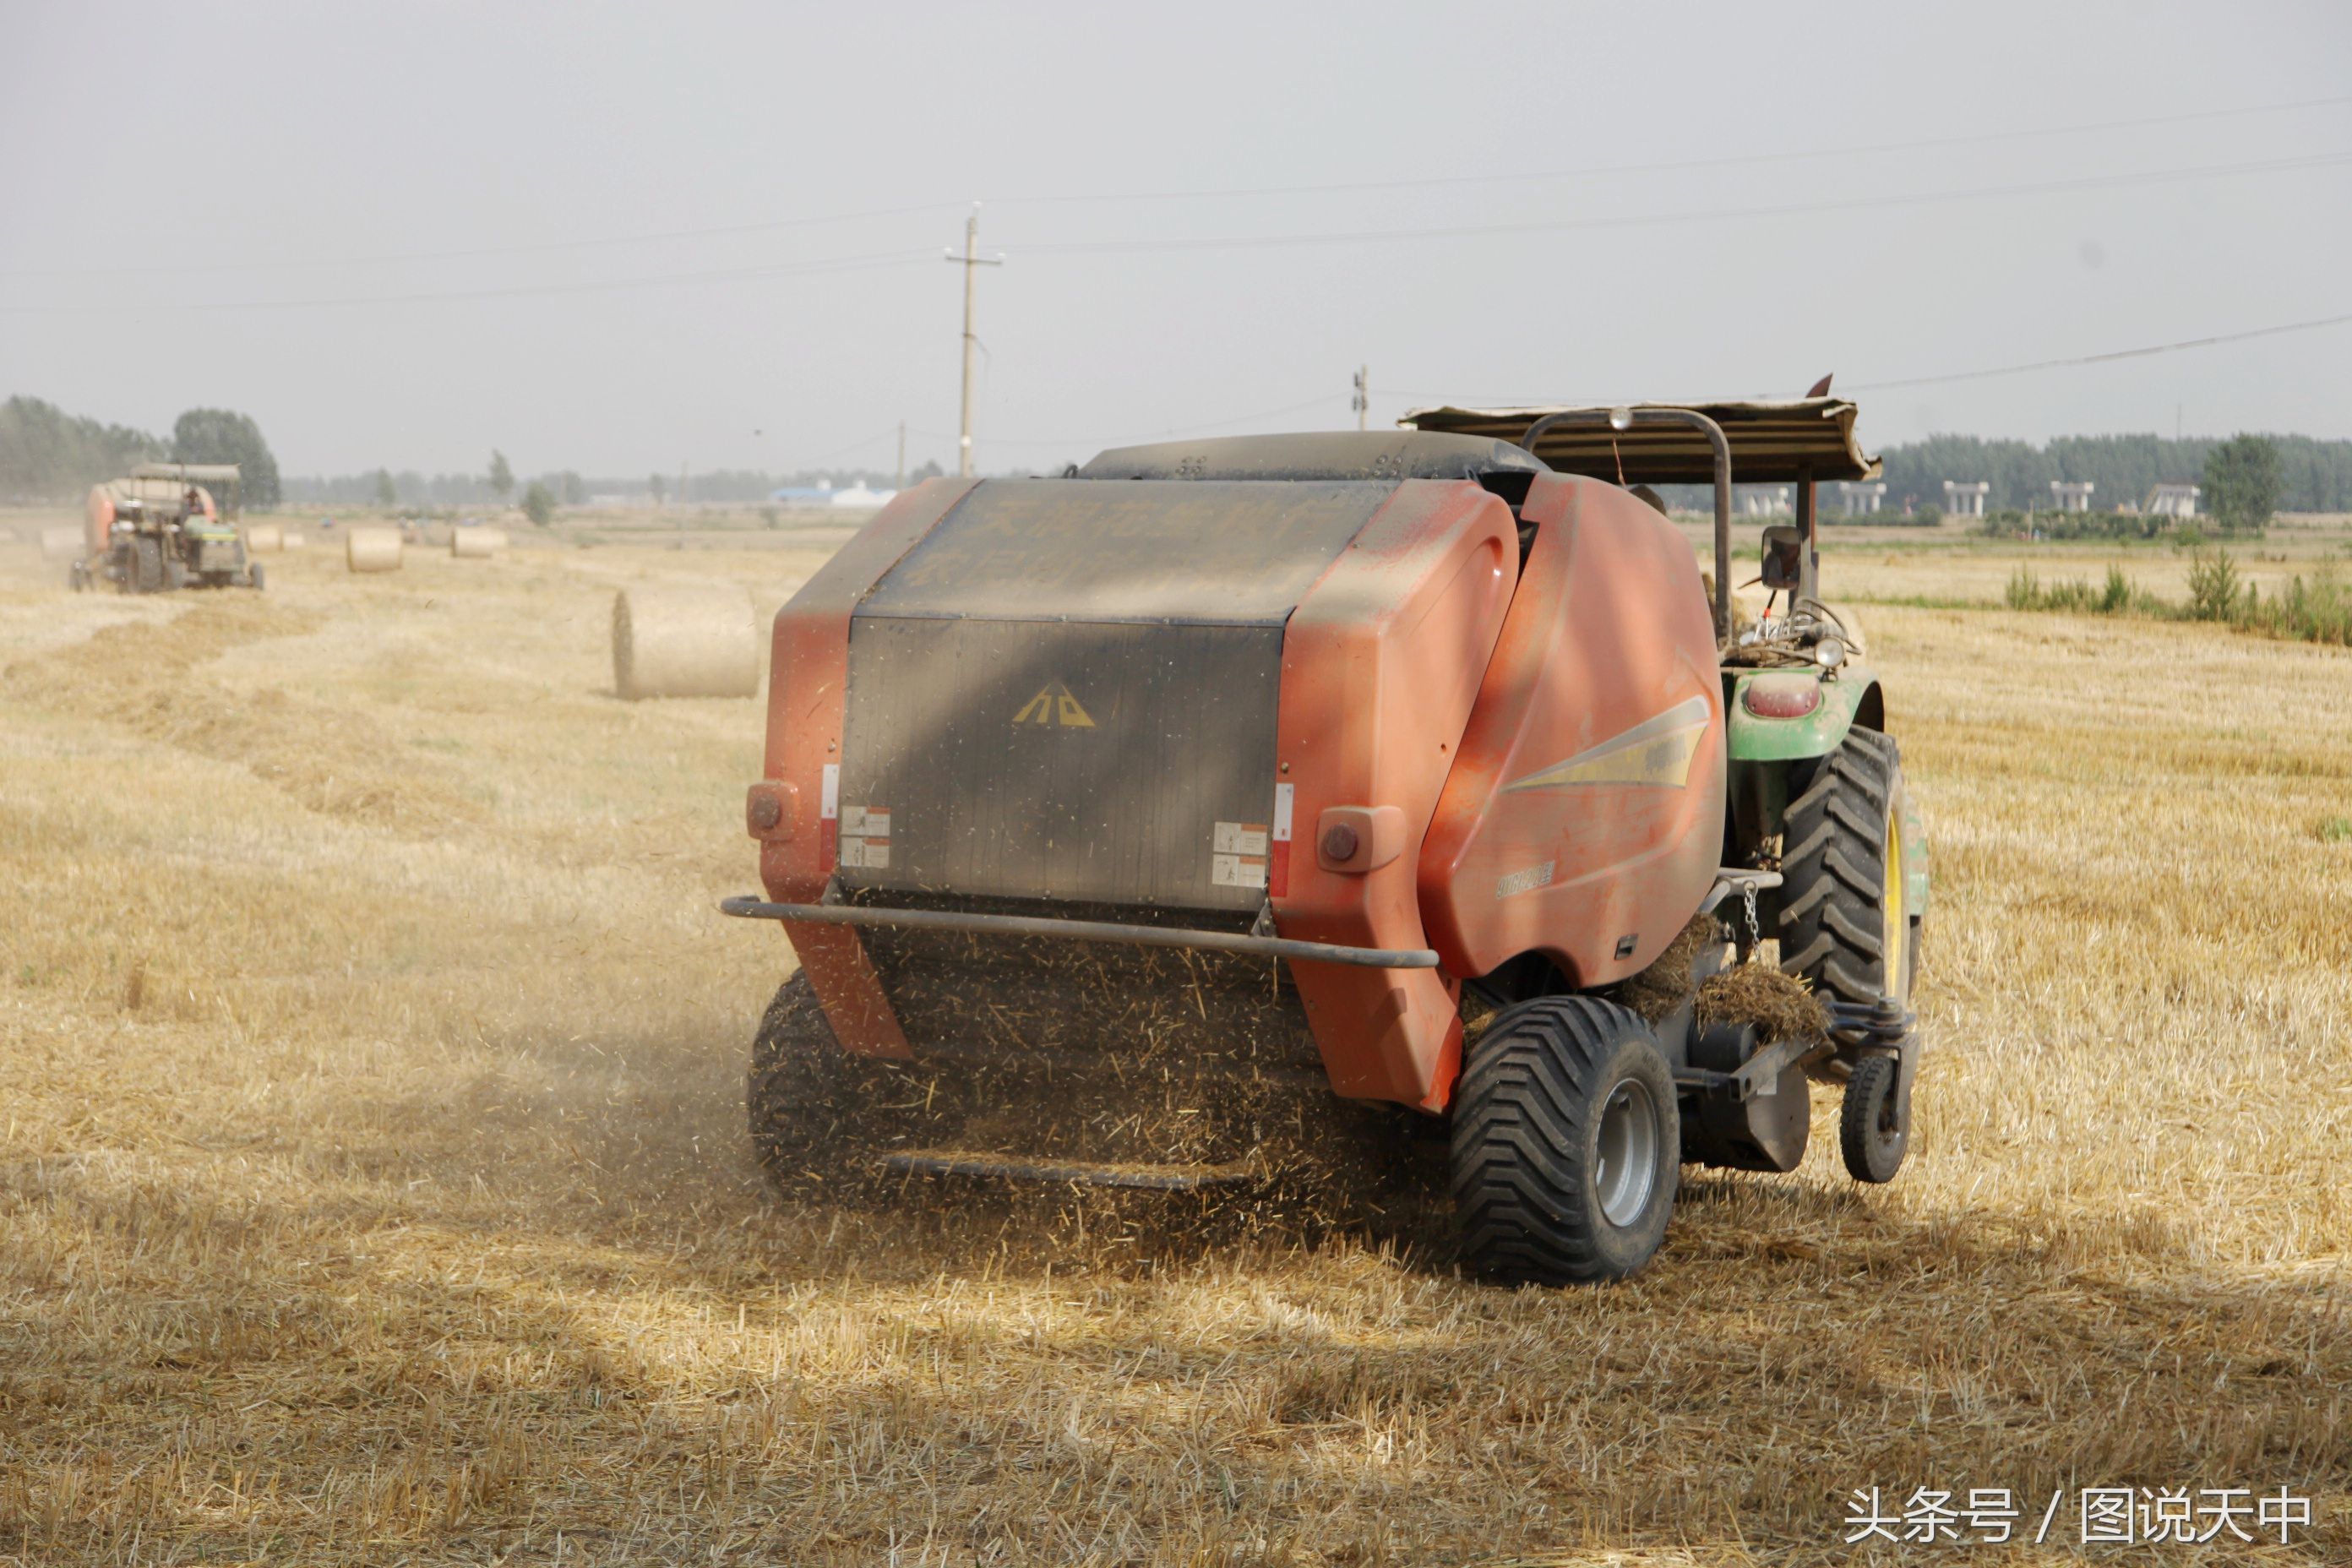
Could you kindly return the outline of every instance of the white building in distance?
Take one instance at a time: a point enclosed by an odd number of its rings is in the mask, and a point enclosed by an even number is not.
[[[1878,515],[1888,487],[1885,482],[1869,483],[1840,481],[1839,486],[1843,513],[1848,516]]]
[[[1990,487],[1988,481],[1967,482],[1948,480],[1943,481],[1946,512],[1952,515],[1980,518],[1985,515],[1986,501]]]
[[[1743,488],[1740,498],[1743,514],[1749,517],[1767,517],[1790,514],[1790,487],[1751,486]]]
[[[2090,501],[2095,487],[2095,482],[2052,480],[2050,486],[2057,510],[2063,513],[2086,513],[2090,509]]]
[[[2146,510],[2149,515],[2186,518],[2197,516],[2201,489],[2199,485],[2182,482],[2159,482],[2152,488]]]

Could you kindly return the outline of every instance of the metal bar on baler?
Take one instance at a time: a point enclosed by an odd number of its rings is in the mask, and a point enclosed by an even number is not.
[[[1519,446],[1540,458],[1535,445],[1542,434],[1556,427],[1601,424],[1620,431],[1639,425],[1674,425],[1700,430],[1710,442],[1714,466],[1716,586],[1715,620],[1718,644],[1728,645],[1732,635],[1732,597],[1730,581],[1730,512],[1732,468],[1728,439],[1718,422],[1696,409],[1664,407],[1618,407],[1614,408],[1561,410],[1535,420],[1519,440]]]
[[[956,911],[909,910],[841,904],[776,904],[746,896],[722,900],[719,910],[730,916],[785,921],[956,931],[981,934],[1014,935],[1224,952],[1364,967],[1409,969],[1438,967],[1438,953],[1427,949],[1373,949],[1224,931]]]

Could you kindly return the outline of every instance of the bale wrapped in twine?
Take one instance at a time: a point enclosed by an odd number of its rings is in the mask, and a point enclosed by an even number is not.
[[[504,550],[509,542],[505,530],[487,527],[452,530],[450,546],[453,558],[488,558]]]
[[[307,537],[301,533],[289,531],[282,534],[281,548],[288,551],[299,550],[307,547]]]
[[[352,529],[347,536],[347,566],[352,573],[388,572],[401,566],[403,544],[400,531],[393,528],[369,527]]]
[[[44,527],[40,534],[41,552],[45,561],[72,560],[82,554],[85,532],[79,526]]]
[[[282,548],[284,536],[282,526],[276,524],[253,524],[246,530],[245,543],[248,552],[276,552]]]
[[[761,668],[759,634],[749,592],[740,585],[711,584],[691,587],[633,586],[615,595],[613,617],[613,652],[616,691],[624,700],[692,696],[748,697],[756,695]]]

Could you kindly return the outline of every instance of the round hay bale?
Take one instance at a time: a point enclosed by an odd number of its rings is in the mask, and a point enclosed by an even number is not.
[[[388,572],[401,566],[403,543],[400,531],[393,528],[366,527],[351,529],[347,535],[347,566],[352,573]]]
[[[504,550],[508,543],[508,536],[503,529],[477,527],[469,529],[462,528],[452,530],[450,546],[453,558],[488,558]]]
[[[299,532],[289,531],[282,534],[281,548],[289,551],[304,549],[307,545],[307,537]]]
[[[83,552],[84,532],[83,528],[72,526],[53,526],[42,528],[40,534],[41,552],[45,561],[68,561],[79,558]]]
[[[281,549],[284,535],[281,524],[253,524],[246,530],[245,542],[248,552],[276,552]]]
[[[613,652],[616,691],[625,700],[691,696],[751,697],[757,693],[761,667],[759,633],[749,591],[740,585],[712,584],[691,587],[632,586],[615,595],[613,617]]]

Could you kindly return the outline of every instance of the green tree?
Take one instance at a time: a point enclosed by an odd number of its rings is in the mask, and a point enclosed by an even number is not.
[[[379,468],[374,476],[375,498],[378,505],[387,510],[397,506],[398,498],[396,488],[388,469]]]
[[[2268,524],[2277,506],[2281,489],[2280,459],[2276,445],[2262,436],[2242,433],[2216,447],[2206,459],[2203,479],[2205,507],[2225,531],[2259,531]]]
[[[49,500],[79,499],[89,486],[126,473],[135,463],[166,457],[165,444],[150,434],[64,413],[55,405],[35,397],[12,396],[0,405],[0,496]]]
[[[652,503],[657,506],[664,501],[666,491],[666,483],[664,476],[657,471],[649,476],[648,489]]]
[[[247,504],[264,508],[278,504],[282,495],[278,466],[255,421],[248,416],[226,409],[194,408],[183,413],[175,422],[172,445],[173,460],[190,463],[236,464],[240,469],[243,499]]]
[[[584,479],[577,471],[566,470],[557,476],[558,498],[562,505],[575,507],[586,504],[587,493]]]
[[[491,457],[488,478],[491,489],[503,503],[511,493],[515,483],[513,472],[503,452],[494,448]]]
[[[520,504],[525,516],[535,525],[545,527],[552,521],[556,503],[554,495],[543,483],[534,480],[525,489]]]

